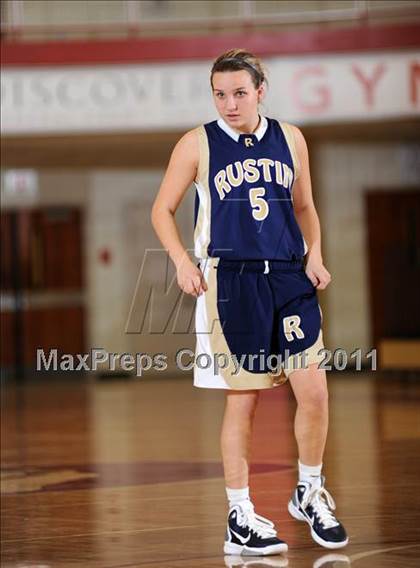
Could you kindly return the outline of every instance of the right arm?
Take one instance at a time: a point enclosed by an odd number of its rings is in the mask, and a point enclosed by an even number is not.
[[[197,296],[208,289],[200,270],[190,258],[181,240],[175,220],[175,213],[186,192],[196,177],[199,160],[199,150],[197,132],[189,131],[177,143],[173,151],[164,177],[152,208],[151,219],[154,230],[176,267],[178,284],[184,292]]]

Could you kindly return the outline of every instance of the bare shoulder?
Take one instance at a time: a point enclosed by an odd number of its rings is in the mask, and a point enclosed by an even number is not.
[[[307,148],[307,146],[305,138],[301,130],[296,125],[288,123],[293,133],[296,146],[298,150]]]
[[[198,132],[200,127],[196,127],[188,131],[181,137],[180,141],[182,140],[185,144],[196,145],[198,144]]]
[[[177,155],[182,157],[189,158],[198,159],[199,151],[198,128],[193,129],[188,131],[180,138],[175,146],[174,151]]]
[[[166,179],[170,178],[173,185],[173,179],[180,180],[184,180],[187,185],[193,180],[197,172],[199,164],[199,145],[197,129],[193,129],[183,134],[174,147],[171,154],[167,170],[165,176]]]

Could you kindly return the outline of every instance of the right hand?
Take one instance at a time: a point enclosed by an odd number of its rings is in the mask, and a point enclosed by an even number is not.
[[[201,271],[191,260],[181,262],[177,269],[177,278],[178,284],[182,291],[197,297],[207,290],[208,288]]]

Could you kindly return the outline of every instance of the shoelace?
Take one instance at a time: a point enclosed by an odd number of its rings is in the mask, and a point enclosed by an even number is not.
[[[317,515],[324,528],[328,529],[340,525],[332,512],[336,507],[334,500],[328,491],[323,487],[320,488],[316,487],[312,487],[304,496],[301,505],[304,510],[309,503]]]
[[[248,526],[252,530],[259,536],[263,538],[268,538],[277,536],[277,533],[272,522],[268,519],[262,516],[255,513],[253,505],[252,504],[245,509],[240,506],[240,515],[238,519],[238,524],[241,526]]]

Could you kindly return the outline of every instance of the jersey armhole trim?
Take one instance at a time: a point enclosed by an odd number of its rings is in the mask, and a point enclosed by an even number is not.
[[[292,125],[286,122],[279,122],[280,127],[285,135],[286,140],[288,144],[292,159],[295,172],[295,182],[299,178],[301,170],[300,162],[296,147],[293,129]]]
[[[207,134],[204,126],[203,125],[196,128],[198,138],[199,150],[199,162],[197,168],[197,173],[196,177],[194,181],[196,184],[201,182],[203,184],[208,176],[209,164],[209,150]]]

